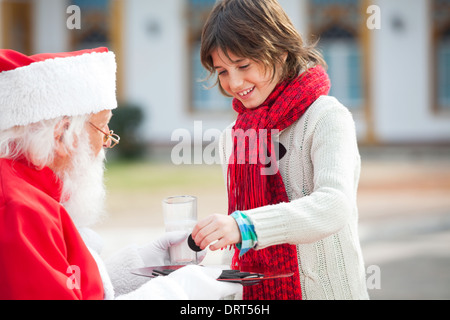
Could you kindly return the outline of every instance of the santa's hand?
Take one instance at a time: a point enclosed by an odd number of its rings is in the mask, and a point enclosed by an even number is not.
[[[189,300],[219,300],[232,295],[236,294],[242,290],[242,285],[235,283],[231,283],[217,280],[220,276],[223,270],[219,268],[206,267],[190,265],[172,272],[168,277],[176,281],[177,284],[182,287]]]
[[[169,250],[170,247],[181,243],[188,240],[189,233],[182,231],[175,231],[166,233],[160,238],[152,243],[146,246],[139,248],[139,252],[144,262],[144,266],[157,266],[170,265],[170,261]],[[200,263],[204,258],[207,251],[197,252],[197,262]]]

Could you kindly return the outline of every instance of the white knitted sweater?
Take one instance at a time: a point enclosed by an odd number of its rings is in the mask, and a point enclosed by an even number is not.
[[[290,202],[245,211],[254,224],[258,240],[257,249],[262,249],[273,245],[285,243],[297,245],[298,258],[303,299],[368,299],[365,275],[365,269],[358,236],[358,214],[356,197],[361,165],[353,119],[350,112],[333,97],[321,96],[298,121],[280,133],[279,140],[287,150],[286,154],[279,162],[279,169],[283,179]],[[222,134],[221,143],[224,177],[232,149],[231,131],[233,124]]]

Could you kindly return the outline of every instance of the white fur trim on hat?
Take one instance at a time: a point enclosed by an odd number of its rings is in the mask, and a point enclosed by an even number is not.
[[[0,73],[0,131],[16,126],[21,126],[62,116],[72,116],[95,113],[105,110],[109,110],[117,108],[116,91],[116,68],[115,56],[113,52],[93,52],[71,57],[49,59]]]

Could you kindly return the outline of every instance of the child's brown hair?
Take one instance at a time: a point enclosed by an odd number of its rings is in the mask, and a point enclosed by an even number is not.
[[[229,53],[256,61],[261,62],[267,71],[271,68],[274,77],[277,64],[282,66],[281,81],[299,76],[301,72],[319,64],[326,68],[326,64],[321,54],[315,49],[315,45],[309,46],[304,45],[302,38],[293,25],[289,18],[276,0],[219,0],[215,5],[203,29],[201,48],[201,61],[203,65],[209,72],[211,77],[216,73],[211,55],[214,50],[221,50],[229,58]],[[218,79],[216,80],[220,90],[224,95],[230,96],[223,90]],[[283,56],[287,52],[287,59],[283,64]]]

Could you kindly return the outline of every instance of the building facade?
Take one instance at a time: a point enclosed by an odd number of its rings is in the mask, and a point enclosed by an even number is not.
[[[450,143],[450,0],[279,0],[296,27],[307,41],[317,40],[327,62],[332,83],[332,94],[351,110],[356,122],[358,137],[361,144],[436,143]],[[141,107],[145,116],[141,132],[142,139],[151,144],[170,144],[173,132],[181,128],[193,133],[195,124],[201,122],[203,132],[211,129],[222,130],[235,118],[230,99],[221,96],[216,88],[205,89],[214,84],[214,78],[208,82],[202,81],[207,75],[199,60],[201,27],[216,0],[0,0],[0,47],[14,49],[27,53],[67,51],[106,45],[116,53],[118,64],[118,99],[124,104],[132,103]]]

